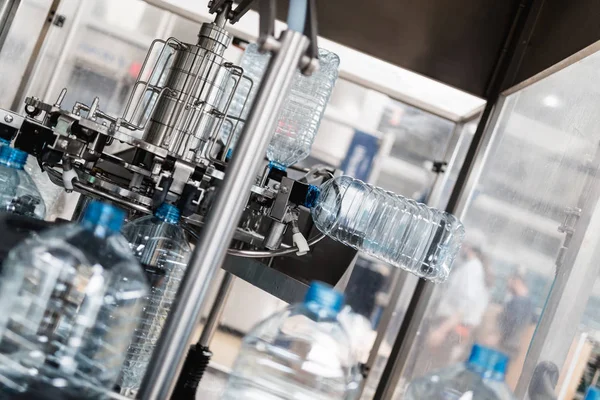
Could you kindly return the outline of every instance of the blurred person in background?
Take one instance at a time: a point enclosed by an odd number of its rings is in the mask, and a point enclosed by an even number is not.
[[[508,280],[507,284],[509,293],[509,298],[505,303],[501,312],[498,316],[497,322],[499,335],[498,349],[504,352],[512,359],[516,358],[521,348],[522,336],[527,327],[533,323],[534,313],[534,304],[529,294],[529,289],[525,279],[525,272],[522,268],[518,267]]]
[[[472,344],[474,331],[480,324],[490,300],[489,289],[492,285],[492,277],[488,270],[484,254],[484,246],[485,238],[482,232],[472,230],[467,232],[467,237],[451,273],[445,290],[440,297],[436,314],[431,323],[429,333],[426,337],[426,346],[432,356],[429,361],[426,370],[436,369],[463,360],[466,356]]]

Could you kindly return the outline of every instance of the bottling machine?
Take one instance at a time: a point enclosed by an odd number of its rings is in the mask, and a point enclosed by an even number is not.
[[[274,37],[275,1],[262,0],[260,50],[274,54],[252,105],[247,101],[254,84],[241,68],[222,57],[233,38],[225,29],[228,22],[235,23],[249,8],[253,1],[244,1],[235,7],[231,0],[214,0],[209,3],[210,12],[216,15],[214,22],[201,24],[196,43],[185,43],[175,38],[153,41],[122,115],[112,115],[102,110],[102,98],[80,99],[71,110],[61,106],[69,88],[64,88],[54,101],[29,96],[25,101],[25,116],[0,108],[0,137],[33,156],[55,184],[82,194],[82,199],[99,198],[118,204],[134,215],[151,213],[163,202],[175,203],[181,211],[186,229],[194,239],[200,237],[178,293],[179,302],[174,305],[139,396],[145,399],[163,399],[169,397],[186,357],[190,340],[211,280],[229,253],[230,257],[223,267],[241,275],[255,268],[265,268],[271,282],[291,276],[296,284],[279,291],[280,297],[290,302],[301,299],[303,286],[313,278],[336,284],[354,257],[355,251],[324,237],[313,226],[306,203],[314,193],[314,186],[341,173],[327,166],[287,171],[272,167],[262,158],[276,125],[278,111],[298,67],[307,76],[319,67],[314,0],[303,3],[305,9],[298,18],[303,31],[288,30],[278,39]],[[210,356],[207,347],[232,279],[228,273],[223,283],[200,342],[199,364],[206,365]],[[332,252],[338,255],[326,271],[308,267],[320,258],[331,257]],[[235,96],[242,99],[242,110],[231,114],[230,107]],[[272,258],[295,254],[299,256],[279,263]],[[243,125],[243,131],[234,149],[233,141]],[[244,113],[244,107],[253,107],[250,113]]]
[[[114,116],[102,110],[103,99],[80,99],[73,109],[63,109],[64,90],[57,99],[28,97],[24,114],[0,108],[0,136],[34,156],[54,183],[85,195],[117,203],[133,214],[148,214],[164,199],[181,207],[188,232],[199,237],[195,251],[143,385],[140,399],[169,399],[185,361],[190,341],[215,273],[221,267],[290,302],[301,297],[302,283],[315,278],[335,284],[355,256],[355,252],[317,233],[303,204],[310,187],[340,173],[326,166],[308,170],[289,168],[287,176],[265,167],[264,153],[292,73],[298,68],[307,73],[316,65],[315,1],[310,1],[301,31],[286,31],[280,38],[274,38],[275,1],[259,0],[261,27],[259,46],[274,55],[247,120],[236,118],[229,110],[236,92],[252,84],[240,67],[225,60],[222,54],[231,41],[227,24],[238,22],[255,3],[243,0],[235,7],[230,1],[212,0],[209,7],[216,19],[200,28],[198,42],[185,43],[175,38],[153,43],[123,113]],[[460,173],[455,175],[447,211],[466,218],[467,226],[479,228],[492,240],[516,253],[514,243],[532,247],[526,239],[532,231],[526,224],[520,231],[507,229],[527,220],[518,212],[504,223],[494,214],[477,210],[475,195],[519,194],[521,205],[513,197],[507,200],[512,210],[538,213],[551,221],[557,217],[541,206],[544,195],[552,198],[557,208],[570,206],[560,230],[566,235],[548,250],[552,260],[559,254],[560,274],[552,262],[541,265],[555,284],[540,295],[548,299],[522,366],[516,393],[518,398],[555,398],[558,373],[574,373],[565,360],[597,276],[597,262],[584,260],[597,240],[598,158],[588,165],[581,160],[584,149],[597,149],[598,137],[594,108],[597,95],[595,79],[600,48],[596,17],[598,2],[584,0],[578,4],[556,0],[424,2],[347,0],[319,2],[321,35],[330,39],[484,98],[487,103]],[[440,289],[421,279],[413,289],[397,284],[389,297],[398,299],[400,290],[409,290],[400,327],[389,334],[391,347],[376,381],[373,399],[394,400],[398,386],[411,376],[414,358],[432,356],[418,344]],[[214,330],[233,276],[225,275],[199,343],[205,346]],[[0,48],[4,42],[20,1],[0,1]],[[37,40],[37,51],[42,45],[49,25],[62,23],[56,14],[60,0],[52,0],[48,17]],[[296,257],[299,248],[290,239],[297,226],[311,248],[310,253]],[[545,108],[543,99],[553,93],[565,96],[564,104],[574,108]],[[402,99],[389,82],[376,81],[375,88],[395,98]],[[586,182],[581,204],[570,197],[577,180]],[[220,132],[240,130],[244,129],[235,148]],[[0,221],[4,230],[22,226],[18,217]],[[551,166],[557,171],[577,170],[563,180],[560,173],[548,175]],[[495,193],[485,193],[488,185],[508,183]],[[510,173],[509,180],[488,183],[492,172],[496,179]],[[16,242],[2,241],[0,254]],[[46,227],[42,222],[26,228],[34,231]],[[26,86],[25,76],[16,91],[21,95]],[[147,0],[150,4],[175,3]],[[510,241],[500,235],[505,228]]]

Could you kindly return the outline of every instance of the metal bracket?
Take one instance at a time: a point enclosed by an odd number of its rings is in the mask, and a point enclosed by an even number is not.
[[[444,161],[434,161],[432,167],[432,172],[436,173],[437,174],[444,173],[446,172],[446,168],[448,164],[448,162]]]
[[[581,216],[582,210],[579,208],[566,207],[564,211],[565,213],[565,218],[563,223],[558,227],[558,231],[565,234],[565,238],[561,247],[558,252],[555,262],[556,269],[556,273],[558,273],[564,263],[565,255],[568,248],[571,242],[573,235],[575,231],[575,227],[578,221]]]
[[[242,16],[249,10],[251,5],[254,1],[255,0],[243,0],[241,1],[240,1],[237,7],[231,11],[230,16],[230,23],[233,24],[237,23]]]

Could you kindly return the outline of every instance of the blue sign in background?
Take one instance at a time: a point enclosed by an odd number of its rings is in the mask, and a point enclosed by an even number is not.
[[[379,150],[379,139],[372,135],[366,133],[359,130],[355,130],[354,136],[348,150],[347,154],[340,167],[344,171],[344,175],[348,175],[366,182],[369,178],[373,165],[375,157]]]

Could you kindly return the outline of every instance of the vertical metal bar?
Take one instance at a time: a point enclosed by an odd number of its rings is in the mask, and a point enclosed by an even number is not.
[[[61,0],[53,0],[48,12],[46,19],[40,31],[39,35],[32,52],[16,92],[15,96],[11,105],[11,110],[15,111],[19,111],[20,105],[22,100],[25,96],[25,92],[31,78],[43,45],[47,36],[49,30],[53,22],[56,13],[61,2]]]
[[[236,228],[250,194],[250,190],[275,127],[277,115],[309,40],[298,32],[285,31],[282,35],[280,49],[270,62],[249,119],[234,153],[218,195],[183,278],[175,301],[166,322],[138,394],[138,399],[149,400],[160,400],[169,399],[181,370],[195,326],[198,322],[207,292],[215,274],[222,264]]]
[[[598,258],[600,254],[600,203],[600,147],[598,147],[595,157],[585,170],[587,174],[585,183],[578,201],[577,208],[581,211],[575,225],[566,229],[572,229],[572,238],[567,238],[565,245],[566,249],[563,255],[558,258],[556,265],[555,278],[529,348],[515,392],[518,399],[528,398],[527,390],[536,367],[543,362],[551,362],[559,368],[563,366],[582,317],[600,269]]]
[[[208,316],[198,343],[202,346],[209,347],[211,341],[216,331],[222,315],[233,284],[234,278],[232,274],[226,271]]]
[[[0,51],[1,51],[13,21],[18,8],[22,0],[0,0]]]

